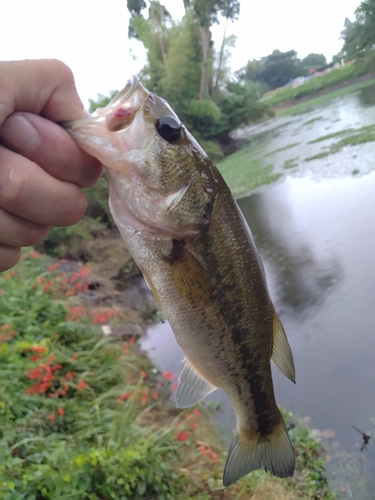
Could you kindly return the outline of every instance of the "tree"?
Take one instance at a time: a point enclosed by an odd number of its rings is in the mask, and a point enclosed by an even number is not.
[[[184,111],[188,108],[190,101],[197,98],[199,94],[199,89],[201,66],[200,48],[198,39],[196,35],[196,27],[192,16],[188,13],[180,24],[171,28],[169,34],[169,39],[167,59],[163,76],[159,82],[158,90],[171,105],[182,119],[186,118]]]
[[[271,90],[278,88],[283,86],[295,78],[306,74],[306,69],[301,65],[301,61],[297,57],[297,52],[293,50],[282,52],[278,50],[274,50],[271,54],[263,58],[259,61],[249,61],[247,66],[240,72],[239,76],[244,80],[250,80],[257,81],[267,86]]]
[[[199,97],[200,100],[206,98],[209,93],[209,81],[212,77],[212,65],[213,61],[212,54],[212,41],[210,28],[215,24],[219,22],[219,14],[226,19],[234,20],[237,19],[240,11],[240,4],[239,0],[183,0],[186,12],[192,12],[197,23],[198,30],[198,34],[200,42],[202,58],[202,64],[200,84]]]
[[[131,14],[129,36],[137,38],[143,43],[147,54],[147,62],[140,75],[141,79],[149,89],[167,100],[180,118],[201,142],[208,153],[216,156],[223,155],[219,145],[226,145],[231,142],[230,132],[241,125],[259,117],[265,113],[266,107],[256,102],[260,95],[258,83],[248,83],[230,88],[229,67],[228,63],[231,51],[235,44],[235,36],[223,37],[219,53],[216,53],[211,34],[212,25],[222,19],[237,19],[240,5],[239,0],[184,0],[185,16],[181,21],[174,21],[163,5],[157,0],[128,0],[128,7]]]
[[[134,38],[142,42],[147,52],[147,65],[142,74],[146,77],[148,85],[155,90],[159,88],[158,83],[163,78],[167,61],[167,55],[169,39],[169,30],[171,21],[171,17],[167,9],[157,0],[151,0],[147,5],[144,0],[128,0],[128,8],[131,15],[128,31],[129,38]],[[148,5],[148,17],[146,18],[142,13]]]
[[[344,29],[341,34],[341,37],[344,41],[343,54],[347,60],[351,59],[359,55],[363,55],[368,51],[374,50],[375,44],[375,0],[364,0],[355,11],[356,20],[352,22],[348,19],[345,20]]]
[[[327,61],[325,56],[323,54],[311,53],[301,60],[301,63],[302,67],[308,70],[313,69],[318,70],[316,69],[322,68],[327,65]]]

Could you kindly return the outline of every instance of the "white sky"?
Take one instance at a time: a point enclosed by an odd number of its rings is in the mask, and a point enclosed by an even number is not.
[[[84,101],[89,98],[96,98],[97,93],[107,94],[110,90],[122,87],[130,75],[138,72],[144,62],[144,53],[138,43],[128,41],[127,32],[129,15],[126,6],[126,0],[1,0],[0,60],[47,58],[58,58],[68,64],[74,72],[79,93]],[[282,51],[295,49],[301,59],[311,52],[323,53],[329,59],[340,50],[342,43],[339,38],[346,17],[354,19],[354,11],[361,0],[317,0],[310,2],[299,0],[241,0],[241,13],[239,21],[229,27],[228,34],[235,33],[237,37],[237,44],[232,56],[232,69],[236,70],[245,65],[247,60],[267,55],[277,48]],[[175,18],[183,15],[183,0],[161,0]],[[214,37],[219,43],[224,26],[217,26],[214,31]],[[128,52],[131,47],[136,60]]]

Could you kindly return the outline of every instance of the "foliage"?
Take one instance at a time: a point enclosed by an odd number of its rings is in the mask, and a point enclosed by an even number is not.
[[[305,69],[310,70],[308,69],[313,69],[317,70],[323,68],[327,63],[326,57],[323,54],[311,53],[301,60],[301,64]]]
[[[105,107],[118,92],[117,90],[114,90],[110,92],[108,96],[103,96],[105,95],[99,94],[97,96],[97,100],[89,99],[89,109],[90,113],[93,113],[96,109]]]
[[[0,305],[2,312],[0,331],[0,455],[0,497],[6,499],[97,499],[101,498],[132,499],[153,498],[174,500],[185,488],[184,476],[177,473],[176,462],[181,461],[180,451],[190,445],[191,423],[196,421],[197,416],[189,413],[189,422],[163,414],[159,423],[149,417],[167,393],[171,373],[155,381],[147,358],[138,358],[132,348],[135,339],[122,343],[103,337],[95,323],[109,322],[110,311],[89,315],[85,308],[70,299],[86,286],[87,265],[71,276],[63,271],[64,263],[52,264],[36,252],[23,255],[23,260],[16,270],[3,274],[0,279]]]
[[[207,418],[197,408],[180,412],[167,410],[170,384],[176,379],[171,372],[156,375],[147,358],[139,356],[134,348],[135,339],[131,338],[126,342],[104,337],[97,325],[115,320],[118,310],[89,310],[77,300],[76,294],[86,290],[90,265],[86,265],[73,274],[65,273],[65,261],[54,262],[34,251],[23,254],[21,262],[16,269],[0,275],[0,305],[2,312],[0,331],[0,495],[4,500],[51,499],[97,500],[104,499],[140,500],[152,498],[156,500],[221,499],[233,500],[265,498],[254,493],[261,485],[269,491],[286,491],[281,482],[262,472],[255,472],[224,492],[221,477],[225,455],[215,439]],[[304,452],[303,472],[293,486],[302,494],[277,498],[303,498],[303,480],[307,471],[318,466],[308,458],[317,447],[305,439],[296,449]],[[214,442],[215,450],[209,445],[208,441]]]
[[[293,445],[298,451],[296,457],[296,467],[298,472],[294,478],[288,480],[291,489],[295,490],[297,489],[303,498],[313,499],[317,500],[322,499],[332,500],[337,499],[337,495],[330,491],[325,474],[325,470],[324,459],[321,455],[321,444],[317,439],[313,438],[309,429],[300,425],[298,421],[292,413],[281,408],[281,411],[286,422],[289,434]]]
[[[239,77],[244,80],[250,80],[259,82],[271,90],[284,86],[290,81],[299,76],[306,75],[307,71],[297,56],[297,52],[293,50],[282,52],[279,50],[275,50],[269,55],[258,60],[249,61],[245,68],[239,72]]]
[[[282,175],[277,173],[273,173],[273,166],[269,164],[265,165],[263,161],[263,145],[248,147],[241,150],[226,157],[223,161],[218,164],[219,169],[235,197],[239,198],[247,196],[252,190],[262,185],[271,183],[277,180]]]
[[[359,55],[363,56],[366,52],[374,49],[375,43],[375,0],[363,0],[355,11],[356,20],[352,22],[348,19],[345,20],[345,27],[341,34],[341,37],[344,41],[342,53],[346,58],[348,60]]]
[[[321,105],[330,100],[337,97],[363,89],[367,87],[371,87],[375,84],[375,80],[373,78],[358,83],[352,84],[349,83],[343,87],[336,90],[332,90],[317,97],[312,96],[308,100],[286,107],[275,112],[276,116],[294,115],[295,114],[302,113],[315,106]]]
[[[219,53],[215,53],[211,34],[212,25],[219,22],[220,16],[233,21],[238,17],[240,5],[239,0],[184,0],[185,16],[181,21],[174,21],[160,2],[156,1],[149,2],[148,18],[137,2],[129,6],[131,34],[142,42],[147,52],[147,62],[141,73],[141,78],[148,89],[166,99],[182,120],[199,140],[208,141],[210,153],[219,152],[214,157],[222,157],[222,151],[213,145],[225,146],[230,139],[230,132],[242,125],[265,115],[267,106],[255,103],[259,96],[259,89],[252,88],[252,93],[248,92],[249,87],[240,86],[235,93],[229,88],[229,57],[235,43],[235,37],[224,37]],[[241,108],[230,108],[230,116],[227,116],[228,101],[235,106],[239,103]],[[158,13],[162,11],[163,15],[152,15]],[[237,98],[242,91],[242,98]],[[240,118],[235,117],[236,112]]]
[[[51,227],[47,236],[41,243],[36,246],[37,250],[41,251],[55,257],[64,258],[80,258],[77,254],[83,242],[88,241],[98,235],[105,230],[105,225],[101,222],[99,218],[95,219],[87,216],[84,216],[80,222],[72,226],[64,227]]]
[[[324,73],[320,75],[312,77],[302,84],[296,87],[289,87],[277,90],[263,97],[262,102],[266,103],[270,106],[276,106],[284,102],[290,101],[313,94],[321,90],[326,89],[355,77],[357,74],[355,65],[351,64],[346,65]]]
[[[310,142],[311,143],[315,143],[323,141],[342,136],[338,141],[330,145],[329,149],[327,151],[323,151],[313,156],[305,158],[305,161],[310,161],[321,158],[326,157],[331,154],[334,154],[341,151],[344,147],[357,145],[375,141],[375,125],[371,125],[367,126],[364,126],[358,129],[347,129],[320,137]]]

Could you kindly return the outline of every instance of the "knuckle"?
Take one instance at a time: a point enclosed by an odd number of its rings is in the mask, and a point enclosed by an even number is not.
[[[54,71],[54,74],[58,74],[62,79],[68,83],[73,83],[74,81],[74,76],[72,71],[69,66],[62,61],[58,59],[50,59],[47,61],[49,65],[49,71]]]
[[[5,207],[9,204],[13,205],[13,204],[18,202],[22,198],[22,194],[25,186],[25,179],[22,174],[21,170],[14,167],[11,167],[9,170],[7,182],[5,182],[1,191],[1,195],[2,201]]]

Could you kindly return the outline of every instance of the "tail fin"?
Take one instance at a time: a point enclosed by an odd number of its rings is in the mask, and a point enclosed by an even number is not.
[[[295,455],[284,422],[281,422],[268,438],[260,438],[248,439],[245,435],[237,434],[232,441],[224,471],[223,482],[224,486],[229,486],[245,475],[252,471],[263,467],[265,471],[282,478],[293,476],[295,465]]]

